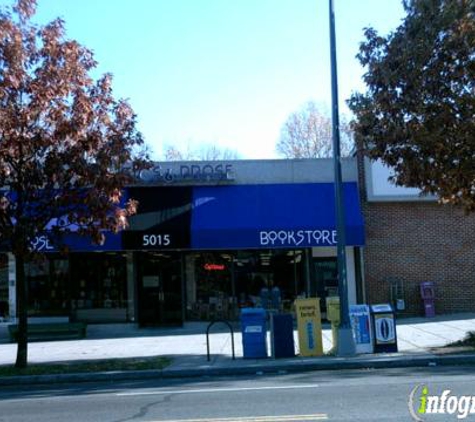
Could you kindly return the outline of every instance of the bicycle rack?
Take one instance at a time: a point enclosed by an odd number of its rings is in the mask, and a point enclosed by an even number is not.
[[[209,336],[209,332],[212,326],[217,323],[223,323],[227,325],[230,330],[231,335],[232,353],[232,359],[235,360],[234,336],[234,332],[232,327],[230,323],[228,321],[222,320],[217,320],[210,322],[210,323],[207,328],[206,332],[207,350],[207,361],[210,361],[210,351]]]

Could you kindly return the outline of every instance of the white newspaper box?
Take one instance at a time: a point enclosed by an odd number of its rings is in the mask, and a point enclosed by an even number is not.
[[[356,354],[373,353],[373,346],[370,313],[370,309],[368,305],[350,305],[349,310],[352,329],[355,341],[356,349]]]

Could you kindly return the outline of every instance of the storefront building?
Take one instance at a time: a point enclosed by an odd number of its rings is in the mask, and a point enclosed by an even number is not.
[[[237,319],[241,306],[261,306],[267,292],[279,294],[279,308],[289,311],[296,296],[316,296],[322,298],[322,308],[326,296],[336,294],[338,288],[333,173],[332,160],[318,159],[314,160],[248,160],[224,162],[181,162],[157,164],[153,169],[143,172],[135,185],[127,188],[126,195],[139,201],[139,212],[130,219],[130,228],[118,235],[108,234],[104,246],[90,245],[86,239],[69,236],[68,243],[73,251],[67,256],[61,255],[52,241],[45,236],[35,240],[35,247],[47,252],[45,260],[29,264],[27,270],[29,297],[28,310],[30,318],[59,318],[91,322],[128,322],[142,325],[174,325],[189,321],[218,318]],[[365,301],[361,247],[365,244],[365,231],[360,204],[356,159],[347,159],[343,164],[347,242],[347,260],[350,303]],[[2,254],[0,260],[0,318],[15,318],[15,283],[14,260],[12,254]]]
[[[417,189],[397,187],[388,182],[389,170],[379,162],[370,162],[359,157],[360,192],[366,231],[366,242],[364,250],[364,277],[368,303],[385,303],[389,302],[398,307],[398,315],[424,315],[423,304],[420,292],[420,285],[424,282],[433,282],[435,289],[435,314],[445,314],[461,312],[475,312],[475,214],[465,215],[462,209],[449,205],[440,205],[434,197],[422,197]]]
[[[47,236],[40,236],[33,242],[35,248],[47,252],[45,260],[28,264],[26,270],[29,294],[28,313],[30,318],[88,321],[92,323],[115,322],[148,325],[179,325],[186,321],[209,320],[214,318],[237,319],[240,307],[262,305],[263,289],[279,288],[281,310],[291,310],[294,298],[304,296],[319,296],[325,315],[325,297],[336,294],[338,289],[334,211],[333,165],[331,160],[250,160],[223,162],[182,162],[158,164],[126,190],[126,195],[140,201],[139,213],[130,219],[130,229],[118,235],[108,234],[104,246],[93,245],[85,238],[69,236],[67,241],[73,252],[65,257]],[[475,215],[466,215],[455,207],[438,204],[435,198],[422,198],[415,189],[396,188],[387,181],[389,171],[379,163],[371,163],[359,157],[343,160],[347,240],[347,263],[350,303],[391,303],[397,307],[398,315],[421,315],[424,311],[419,289],[421,282],[434,282],[436,295],[436,313],[475,312]],[[0,323],[12,321],[16,316],[14,255],[0,252]]]

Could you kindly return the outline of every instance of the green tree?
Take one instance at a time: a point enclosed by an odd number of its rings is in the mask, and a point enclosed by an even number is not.
[[[395,170],[394,182],[398,185],[420,188],[424,194],[435,194],[444,202],[461,205],[468,212],[475,210],[475,0],[408,0],[403,3],[407,15],[400,26],[386,37],[381,37],[372,27],[365,30],[365,41],[361,44],[358,60],[367,69],[364,78],[368,92],[355,94],[349,99],[349,105],[356,117],[354,124],[355,136],[364,153],[371,158],[380,159]]]
[[[36,9],[36,0],[18,0],[14,7],[2,7],[0,11],[0,244],[16,256],[16,285],[19,329],[16,367],[27,366],[27,293],[24,264],[36,255],[32,241],[48,227],[49,233],[59,238],[73,229],[82,235],[88,235],[96,242],[101,242],[104,230],[117,231],[126,226],[128,216],[135,212],[136,202],[121,202],[121,190],[130,179],[130,173],[124,169],[147,161],[138,158],[135,153],[143,142],[140,134],[136,129],[136,118],[130,106],[124,101],[114,99],[111,87],[111,75],[107,74],[95,81],[88,75],[96,66],[92,52],[76,42],[65,38],[64,23],[60,18],[44,26],[37,26],[31,21]]]

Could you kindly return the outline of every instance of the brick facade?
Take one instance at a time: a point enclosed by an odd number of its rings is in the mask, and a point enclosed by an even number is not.
[[[435,306],[437,314],[475,311],[475,214],[466,215],[458,208],[433,202],[367,202],[362,161],[358,159],[362,205],[366,230],[366,245],[364,249],[364,273],[368,303],[389,302],[391,280],[398,281],[403,285],[406,308],[403,314],[414,315],[423,315],[423,307],[419,291],[419,284],[424,281],[434,281],[436,288],[436,298]]]

